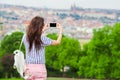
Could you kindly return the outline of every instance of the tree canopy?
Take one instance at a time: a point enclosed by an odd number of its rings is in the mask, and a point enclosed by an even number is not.
[[[63,70],[65,66],[69,66],[72,69],[76,69],[77,64],[78,62],[79,56],[78,56],[80,52],[81,48],[80,50],[80,45],[79,41],[73,38],[70,38],[63,35],[63,37],[60,45],[56,46],[48,46],[46,49],[46,62],[47,68],[50,68],[60,71],[61,68]],[[6,56],[8,54],[13,54],[13,51],[17,49],[19,49],[20,44],[23,34],[22,32],[13,32],[12,34],[8,35],[7,35],[2,39],[0,49],[0,59],[4,56]],[[57,34],[48,34],[48,37],[52,38],[50,39],[55,39],[57,38]],[[22,51],[25,52],[24,45],[22,47]]]
[[[14,50],[19,49],[20,44],[23,34],[22,32],[13,32],[12,34],[8,35],[7,35],[1,40],[0,53],[0,57],[8,53],[11,54],[12,54]]]
[[[59,71],[60,71],[61,68],[64,73],[64,67],[67,66],[69,67],[71,71],[70,73],[76,73],[72,75],[70,76],[76,75],[77,72],[78,73],[78,77],[89,78],[104,79],[108,78],[109,79],[119,79],[120,77],[120,39],[119,34],[120,36],[120,23],[116,23],[116,24],[112,26],[106,25],[102,28],[93,30],[93,36],[91,40],[86,44],[84,45],[82,51],[81,49],[79,41],[73,38],[68,37],[63,35],[62,41],[60,45],[54,46],[50,46],[46,47],[46,63],[48,71],[49,69],[50,68]],[[22,32],[14,32],[10,35],[7,35],[2,39],[0,47],[0,59],[7,54],[12,53],[13,53],[14,50],[19,48],[20,42],[22,38],[23,34]],[[57,34],[48,34],[47,36],[51,38],[52,39],[57,39]],[[22,46],[22,50],[25,51],[24,46]],[[0,63],[0,72],[2,68]]]
[[[70,37],[63,36],[62,40],[60,45],[56,46],[48,46],[46,49],[46,60],[47,66],[58,70],[62,69],[63,72],[65,66],[69,66],[72,70],[73,67],[75,70],[78,62],[80,51],[81,50],[79,41],[73,38],[68,38]],[[50,34],[47,36],[53,39],[56,39],[57,37],[58,36],[54,34]]]
[[[109,78],[120,78],[120,65],[119,67],[120,63],[120,43],[119,45],[120,41],[120,36],[119,38],[120,32],[120,24],[118,23],[113,26],[110,26],[106,25],[106,26],[100,29],[95,29],[93,32],[93,36],[91,40],[88,44],[84,45],[83,51],[85,54],[80,58],[79,63],[79,70],[78,72],[79,76],[84,76],[88,78],[98,78],[102,79]]]
[[[2,39],[0,43],[1,43],[0,46],[0,72],[3,71],[2,74],[6,74],[5,75],[7,78],[10,74],[12,77],[15,73],[16,75],[16,70],[13,70],[13,65],[14,61],[13,56],[13,51],[17,49],[19,49],[20,44],[23,34],[22,32],[14,32],[11,34],[7,35]],[[24,46],[22,46],[22,50],[24,50]]]

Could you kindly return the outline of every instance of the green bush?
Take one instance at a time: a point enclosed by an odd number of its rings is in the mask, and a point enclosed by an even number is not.
[[[105,27],[99,29],[95,29],[93,32],[93,36],[90,42],[83,47],[83,50],[84,54],[80,59],[78,64],[79,66],[79,70],[78,72],[79,76],[83,76],[87,78],[91,78],[104,79],[119,79],[120,77],[120,65],[119,67],[120,63],[120,36],[119,38],[120,32],[120,23],[118,23],[112,26],[110,26],[106,25]]]

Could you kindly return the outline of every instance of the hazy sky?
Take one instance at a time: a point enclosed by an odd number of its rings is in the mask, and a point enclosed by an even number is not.
[[[33,7],[43,7],[41,8],[45,7],[49,8],[62,9],[69,9],[71,5],[75,4],[74,3],[78,6],[85,8],[96,8],[111,9],[119,9],[120,11],[120,0],[0,0],[0,3],[12,4],[17,5],[21,5]]]

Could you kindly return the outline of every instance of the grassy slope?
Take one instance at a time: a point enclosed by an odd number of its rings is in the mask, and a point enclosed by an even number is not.
[[[77,79],[67,78],[49,78],[46,80],[79,80],[81,79]],[[0,79],[1,80],[22,80],[24,79],[12,78],[10,79]],[[83,80],[82,78],[81,80]]]

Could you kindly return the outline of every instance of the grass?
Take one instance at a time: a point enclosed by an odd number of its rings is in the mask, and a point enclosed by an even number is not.
[[[12,78],[8,79],[3,78],[1,79],[0,80],[24,80],[22,79],[16,78]]]
[[[68,78],[49,78],[46,80],[80,80],[80,79]]]
[[[68,78],[49,78],[46,80],[89,80],[87,79],[80,79]],[[6,79],[3,78],[1,79],[0,80],[24,80],[19,78],[14,78]]]

